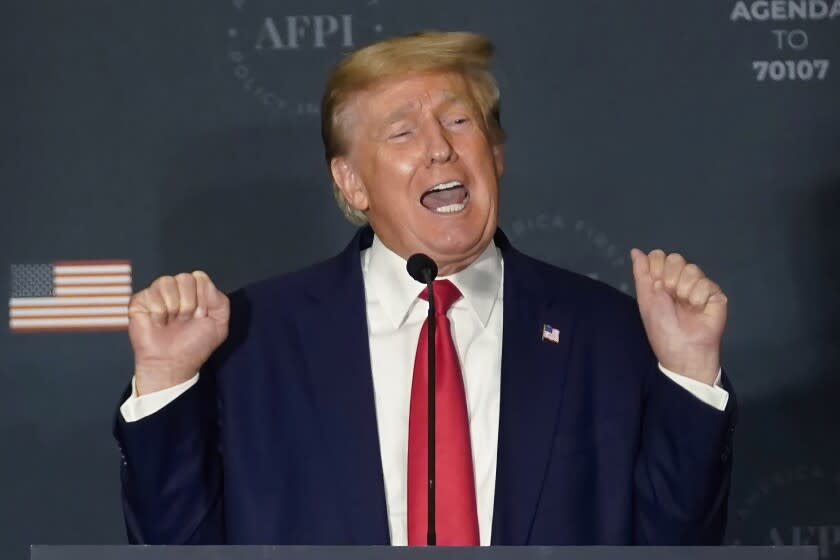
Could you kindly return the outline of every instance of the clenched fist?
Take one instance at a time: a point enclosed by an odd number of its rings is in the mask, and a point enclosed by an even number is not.
[[[647,254],[634,248],[631,252],[638,304],[648,339],[659,362],[667,369],[708,384],[713,384],[720,367],[720,344],[727,317],[727,297],[716,283],[707,277],[697,265],[687,263],[684,257],[677,253],[666,254],[661,250],[655,250]]]
[[[135,358],[135,385],[138,396],[171,387],[190,379],[211,354],[227,338],[230,310],[228,298],[216,288],[207,274],[201,271],[173,276],[164,276],[157,279],[147,288],[133,295],[129,303],[129,323],[128,332]]]

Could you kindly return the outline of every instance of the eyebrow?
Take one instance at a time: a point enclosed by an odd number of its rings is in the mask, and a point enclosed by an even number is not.
[[[416,103],[408,103],[397,108],[389,113],[383,118],[382,123],[385,127],[406,118],[404,117],[416,107]]]
[[[397,108],[386,115],[382,121],[383,126],[387,126],[392,124],[401,120],[417,106],[417,102],[409,102]],[[469,106],[469,101],[462,95],[446,91],[439,98],[437,108],[447,108],[452,105],[460,103]]]

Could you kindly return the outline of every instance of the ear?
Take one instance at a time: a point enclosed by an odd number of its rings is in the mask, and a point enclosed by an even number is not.
[[[349,160],[346,156],[333,157],[330,163],[330,169],[333,180],[351,207],[362,212],[367,211],[369,207],[369,202],[367,192],[365,187]]]
[[[492,149],[494,161],[497,177],[501,177],[503,175],[505,167],[504,162],[504,147],[503,143],[493,144]]]

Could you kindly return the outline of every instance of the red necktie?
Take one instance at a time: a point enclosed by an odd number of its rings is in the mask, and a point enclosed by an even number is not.
[[[436,402],[436,536],[438,545],[479,546],[479,534],[476,506],[476,496],[465,391],[459,362],[446,313],[450,306],[461,297],[460,291],[449,280],[437,280],[433,282],[436,323]],[[428,477],[427,449],[428,337],[428,318],[421,328],[416,354],[412,381],[409,422],[407,507],[408,545],[425,545],[427,541],[427,509]],[[425,289],[419,297],[428,299]]]

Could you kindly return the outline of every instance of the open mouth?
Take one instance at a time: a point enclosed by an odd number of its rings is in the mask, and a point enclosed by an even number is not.
[[[438,214],[452,214],[460,212],[465,208],[469,198],[469,193],[465,186],[459,181],[450,181],[438,184],[425,191],[421,197],[420,202],[426,208]]]

